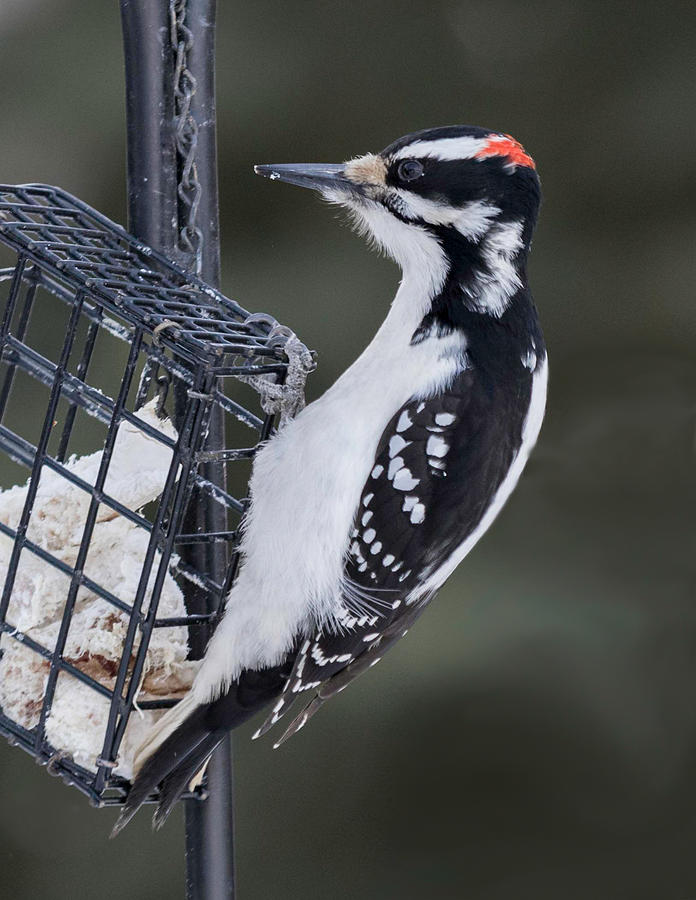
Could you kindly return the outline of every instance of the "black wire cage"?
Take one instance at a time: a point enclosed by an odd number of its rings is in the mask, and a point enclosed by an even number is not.
[[[0,450],[29,481],[1,495],[0,512],[0,551],[4,542],[5,572],[0,571],[0,678],[18,678],[27,704],[19,716],[4,707],[0,713],[0,732],[100,805],[121,805],[129,784],[117,771],[120,750],[132,713],[172,706],[183,684],[163,678],[147,693],[148,652],[154,633],[166,647],[168,633],[187,648],[200,656],[202,628],[209,634],[235,576],[237,536],[254,448],[271,433],[275,414],[261,411],[258,394],[248,383],[282,385],[288,374],[287,343],[292,334],[266,315],[249,315],[242,307],[175,265],[69,194],[46,185],[0,186],[0,239],[7,264],[0,269]],[[54,720],[58,703],[75,703],[73,683],[100,697],[99,752],[89,761],[76,754]],[[113,574],[94,548],[116,521],[121,529],[110,536],[111,554],[126,556],[125,542],[135,536],[137,576],[127,583],[133,591],[115,589]],[[120,643],[118,656],[91,646],[77,620],[86,614]],[[201,504],[215,505],[222,527],[212,532],[194,524]],[[224,448],[205,449],[209,425],[215,415],[224,419]],[[188,607],[158,614],[162,593],[184,590]],[[25,605],[36,605],[38,585],[44,593],[39,602],[51,605],[50,628],[41,628],[41,614],[27,617]],[[42,393],[43,419],[28,421],[24,410],[29,393]],[[224,578],[216,579],[208,558],[212,548],[225,553]],[[130,489],[139,478],[149,481],[154,465],[158,477],[139,494]],[[37,673],[38,694],[32,693],[27,671]],[[50,511],[56,496],[60,509]]]
[[[302,408],[305,376],[314,368],[312,356],[291,331],[266,314],[251,315],[219,292],[220,258],[216,136],[215,63],[216,0],[119,0],[123,33],[126,99],[128,232],[64,191],[44,185],[0,186],[0,732],[101,806],[121,806],[129,791],[133,754],[150,723],[188,690],[236,574],[240,530],[254,450],[272,432],[277,414],[282,421]],[[228,735],[211,756],[205,782],[184,798],[187,896],[193,900],[229,900],[235,896],[232,746]]]

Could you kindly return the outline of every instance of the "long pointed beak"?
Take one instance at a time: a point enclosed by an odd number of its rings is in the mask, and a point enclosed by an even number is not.
[[[338,189],[355,189],[356,185],[345,177],[345,168],[343,164],[279,164],[277,165],[258,165],[254,167],[255,173],[273,180],[280,180],[292,184],[313,189],[323,192]]]

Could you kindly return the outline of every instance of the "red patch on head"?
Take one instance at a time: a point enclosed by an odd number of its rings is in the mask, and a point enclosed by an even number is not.
[[[481,159],[496,156],[500,156],[505,157],[508,162],[514,166],[521,165],[536,169],[534,161],[526,152],[520,143],[509,135],[493,135],[488,140],[485,146],[475,154],[475,158]]]

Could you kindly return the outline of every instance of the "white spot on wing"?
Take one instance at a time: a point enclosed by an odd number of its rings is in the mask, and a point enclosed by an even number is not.
[[[376,465],[373,469],[371,473],[371,477],[375,479],[379,477],[382,473],[384,471],[384,467],[381,465]]]
[[[523,366],[532,372],[536,368],[537,356],[534,350],[530,349],[521,359]]]
[[[521,446],[505,478],[479,524],[474,530],[438,569],[410,595],[409,602],[414,602],[436,589],[445,581],[490,526],[513,490],[525,465],[530,452],[536,442],[543,418],[546,398],[548,373],[546,359],[542,360],[534,375],[531,400],[523,428]]]
[[[449,445],[440,435],[431,435],[428,439],[426,447],[426,453],[430,456],[434,456],[440,458],[444,457],[449,451]]]
[[[395,475],[393,483],[395,489],[403,491],[407,491],[412,489],[419,484],[420,479],[414,478],[407,467],[403,467]]]
[[[425,515],[425,506],[421,503],[417,503],[414,507],[411,513],[410,519],[411,523],[416,524],[420,524],[424,521]]]
[[[442,426],[447,426],[452,424],[455,420],[455,415],[448,413],[438,413],[435,417],[435,424]]]
[[[413,424],[409,414],[408,410],[404,410],[401,414],[397,423],[396,427],[396,431],[399,432],[405,431],[408,428]]]
[[[396,457],[390,461],[387,476],[389,480],[393,480],[396,474],[404,465],[404,461],[402,457]]]
[[[399,435],[394,435],[389,442],[389,454],[390,458],[395,457],[404,447],[408,446],[411,442],[407,441]]]
[[[368,528],[363,534],[363,538],[364,542],[369,544],[373,541],[376,536],[376,531],[372,528]]]

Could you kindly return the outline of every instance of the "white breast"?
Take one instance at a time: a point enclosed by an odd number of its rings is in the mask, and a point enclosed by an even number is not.
[[[195,687],[203,700],[214,696],[245,668],[278,664],[299,632],[333,620],[339,611],[341,580],[350,531],[364,485],[372,468],[378,442],[388,422],[410,398],[430,396],[445,387],[466,363],[462,335],[428,339],[412,347],[409,341],[423,314],[407,295],[409,288],[403,284],[386,321],[368,348],[322,397],[308,406],[257,453],[250,485],[251,505],[246,521],[242,547],[244,561],[236,584],[228,600],[225,615],[215,633]]]

